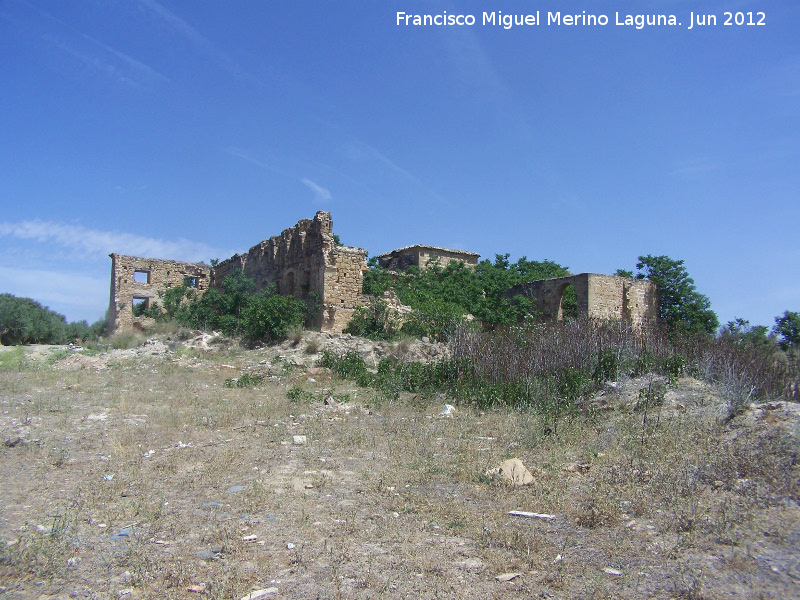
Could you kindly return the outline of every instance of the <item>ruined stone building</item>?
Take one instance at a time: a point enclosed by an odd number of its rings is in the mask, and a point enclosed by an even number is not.
[[[134,307],[141,304],[147,309],[158,298],[158,291],[173,286],[188,285],[201,293],[208,289],[211,279],[211,266],[201,263],[191,263],[167,260],[121,255],[112,252],[111,281],[109,317],[115,328],[129,330],[149,320],[142,316],[134,316]]]
[[[311,324],[327,332],[341,332],[346,326],[353,312],[361,303],[363,271],[367,270],[365,249],[335,245],[333,238],[331,214],[321,211],[312,219],[303,219],[295,226],[254,246],[246,254],[237,254],[213,267],[201,264],[111,254],[112,262],[110,309],[110,317],[116,328],[129,329],[144,325],[149,319],[134,315],[133,307],[141,302],[148,306],[158,298],[158,292],[170,286],[187,284],[201,294],[210,287],[219,287],[225,276],[239,269],[256,283],[256,289],[260,290],[274,283],[279,293],[300,298],[312,293],[317,294],[323,306]]]
[[[369,301],[362,295],[363,273],[367,270],[366,251],[362,248],[339,246],[334,243],[331,214],[321,211],[312,219],[303,219],[294,226],[252,247],[245,254],[237,254],[213,266],[204,264],[112,254],[110,317],[115,327],[126,330],[144,326],[151,319],[134,315],[134,307],[141,304],[148,308],[167,286],[189,285],[200,295],[211,287],[219,288],[225,276],[239,270],[254,281],[258,291],[274,283],[279,293],[301,299],[313,293],[318,296],[322,306],[310,325],[326,332],[343,332],[356,308]],[[658,299],[656,286],[650,282],[614,276],[584,273],[576,275],[521,284],[508,290],[504,295],[511,297],[520,294],[532,299],[545,320],[562,319],[562,298],[568,286],[573,286],[576,293],[578,314],[598,319],[618,319],[636,326],[655,322],[658,315]],[[416,244],[377,256],[380,266],[400,272],[412,265],[424,269],[435,263],[444,266],[456,260],[474,268],[479,258],[477,253]]]
[[[445,268],[449,263],[459,261],[463,262],[468,266],[474,267],[478,262],[480,255],[473,252],[417,244],[394,250],[377,256],[378,262],[380,266],[393,271],[404,271],[413,265],[423,270],[433,263]]]
[[[226,275],[240,269],[248,277],[255,281],[256,289],[260,290],[272,283],[276,284],[278,293],[299,298],[315,292],[322,303],[322,309],[311,325],[327,332],[341,332],[346,326],[353,312],[361,303],[363,272],[367,270],[366,257],[368,252],[361,248],[335,245],[332,232],[332,219],[330,213],[319,211],[314,218],[299,221],[296,226],[285,230],[280,234],[253,246],[246,254],[235,255],[212,268],[212,286],[219,286]]]
[[[656,285],[649,281],[599,274],[584,273],[576,275],[542,280],[520,284],[511,288],[503,294],[507,297],[522,295],[534,301],[534,305],[545,320],[561,320],[563,316],[562,301],[565,292],[570,285],[575,289],[578,316],[587,316],[593,319],[617,319],[636,327],[655,323],[658,318],[659,310],[658,294]]]

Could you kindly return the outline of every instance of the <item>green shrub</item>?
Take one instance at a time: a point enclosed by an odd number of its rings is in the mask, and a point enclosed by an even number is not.
[[[445,268],[434,263],[421,270],[414,266],[399,274],[393,274],[379,266],[376,259],[369,259],[370,270],[364,275],[363,294],[379,296],[392,286],[401,302],[424,314],[421,320],[422,330],[439,332],[443,328],[428,323],[431,310],[428,306],[444,303],[452,306],[444,312],[450,315],[457,311],[461,315],[469,313],[485,323],[496,325],[515,323],[536,312],[531,301],[523,296],[507,299],[503,293],[516,284],[536,280],[569,275],[568,269],[551,261],[529,261],[525,256],[513,263],[509,261],[509,255],[497,254],[494,261],[484,260],[473,268],[459,261],[451,262]],[[570,305],[570,297],[565,297],[565,306]],[[573,292],[571,305],[575,305]],[[441,312],[438,307],[433,313]]]
[[[274,284],[257,293],[253,293],[255,282],[239,270],[225,276],[219,289],[211,287],[200,296],[186,283],[180,286],[170,286],[158,292],[162,305],[154,302],[142,313],[160,322],[174,322],[181,326],[195,329],[220,330],[229,335],[239,335],[251,342],[264,341],[270,342],[284,339],[292,328],[301,330],[303,323],[315,317],[321,308],[320,296],[314,293],[308,294],[301,300],[277,294]]]
[[[402,329],[404,333],[421,337],[428,337],[440,340],[444,338],[446,333],[451,330],[461,322],[465,313],[463,308],[456,303],[440,300],[428,300],[412,311],[403,324]]]
[[[670,381],[674,383],[675,381],[686,373],[687,363],[687,358],[679,354],[674,354],[664,361],[662,371],[665,375],[669,377]]]
[[[570,401],[575,401],[583,397],[587,392],[591,390],[591,379],[586,372],[580,369],[568,366],[560,372],[558,376],[559,384],[559,392],[561,396]]]
[[[618,378],[619,366],[619,361],[618,354],[612,350],[603,350],[598,357],[598,361],[593,374],[593,379],[598,383],[602,383],[606,381],[614,381]]]
[[[357,380],[366,377],[368,374],[366,363],[362,357],[355,351],[349,351],[341,357],[336,356],[332,351],[325,351],[320,358],[318,365],[329,368],[338,376],[344,379]]]
[[[651,352],[644,348],[635,360],[632,374],[635,378],[653,371],[656,365],[656,358]]]
[[[247,373],[243,373],[239,378],[227,378],[224,382],[224,387],[229,388],[245,388],[254,387],[260,385],[263,378],[258,375],[251,375]]]
[[[288,399],[293,402],[313,402],[316,398],[312,392],[304,390],[298,386],[294,386],[288,390],[286,394],[287,398]]]
[[[353,314],[344,332],[354,335],[380,340],[392,340],[399,330],[399,317],[394,311],[390,310],[384,300],[375,298],[369,305],[358,307]]]
[[[253,341],[260,340],[272,341],[284,339],[290,329],[301,326],[305,319],[303,303],[298,301],[291,297],[277,295],[273,286],[248,298],[242,312],[241,333],[247,338]]]

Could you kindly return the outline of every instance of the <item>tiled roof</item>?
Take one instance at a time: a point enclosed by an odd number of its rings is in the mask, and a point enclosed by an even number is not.
[[[420,244],[416,244],[400,248],[377,256],[376,258],[387,257],[396,252],[400,252],[415,249],[425,249],[439,251],[454,254],[473,257],[479,257],[480,255],[476,253],[468,251],[440,247]]]

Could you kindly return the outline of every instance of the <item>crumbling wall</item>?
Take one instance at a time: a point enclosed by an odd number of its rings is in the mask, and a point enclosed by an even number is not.
[[[220,287],[225,276],[239,269],[256,283],[256,290],[261,290],[272,284],[276,285],[278,293],[300,299],[311,294],[317,294],[323,306],[311,324],[327,332],[341,332],[347,325],[353,312],[361,303],[363,272],[367,270],[366,251],[361,248],[338,246],[333,241],[331,213],[319,211],[313,219],[303,219],[294,227],[285,229],[280,235],[272,237],[251,248],[246,254],[237,254],[212,268],[207,265],[112,254],[111,304],[113,324],[123,330],[147,323],[147,317],[133,317],[133,303],[143,302],[147,307],[166,286],[183,285],[186,277],[201,295],[209,286]]]
[[[201,263],[193,263],[129,256],[112,253],[111,281],[109,317],[115,328],[130,330],[143,325],[153,320],[142,316],[137,317],[133,315],[133,305],[141,303],[148,308],[158,297],[158,292],[170,286],[182,286],[186,282],[200,293],[208,289],[211,276],[211,267]]]
[[[239,269],[248,277],[254,280],[258,291],[272,284],[276,285],[278,293],[292,296],[299,299],[313,293],[317,294],[322,304],[322,309],[311,324],[327,332],[341,332],[346,326],[353,312],[361,303],[363,272],[367,270],[365,249],[335,245],[332,232],[332,219],[330,213],[318,211],[313,219],[303,219],[294,226],[254,246],[245,254],[238,254],[216,265],[213,270],[211,286],[219,287],[225,276]]]
[[[636,327],[657,322],[659,310],[657,288],[652,282],[622,277],[597,274],[584,273],[577,275],[542,280],[520,284],[511,288],[504,293],[507,298],[520,294],[533,300],[535,307],[546,320],[560,320],[563,316],[561,302],[565,291],[571,284],[575,289],[578,315],[600,320],[609,319],[619,319]]]
[[[422,245],[414,245],[395,250],[379,255],[377,259],[381,267],[395,271],[403,271],[414,265],[423,270],[435,261],[440,267],[445,267],[452,262],[463,262],[468,266],[476,266],[480,255],[473,252]]]

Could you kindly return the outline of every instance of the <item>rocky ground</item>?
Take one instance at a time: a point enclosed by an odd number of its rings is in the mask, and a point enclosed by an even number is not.
[[[9,598],[371,598],[379,595],[394,598],[800,598],[800,488],[798,484],[798,405],[777,402],[754,405],[731,417],[717,388],[689,377],[673,383],[654,376],[616,381],[582,404],[582,413],[559,422],[555,430],[543,416],[502,408],[446,407],[450,400],[406,395],[396,402],[336,378],[315,363],[322,351],[357,351],[373,366],[384,356],[427,361],[448,356],[446,346],[431,342],[376,343],[358,338],[306,332],[302,338],[273,347],[245,350],[217,335],[194,335],[185,340],[151,340],[137,348],[92,355],[61,348],[0,349],[0,595]],[[643,390],[658,390],[659,401],[642,411]],[[258,386],[236,387],[244,376],[260,377]]]

